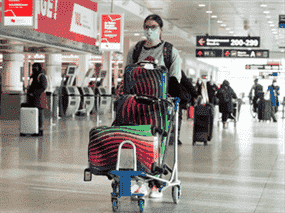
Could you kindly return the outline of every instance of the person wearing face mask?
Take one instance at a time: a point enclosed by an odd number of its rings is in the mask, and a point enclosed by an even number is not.
[[[146,17],[143,24],[144,34],[147,40],[140,41],[129,50],[127,57],[126,66],[141,62],[151,62],[166,67],[168,71],[167,75],[169,80],[168,81],[168,93],[173,97],[179,97],[179,85],[181,81],[182,76],[181,65],[181,60],[177,49],[171,44],[165,41],[161,40],[161,37],[163,29],[163,22],[160,16],[153,14]],[[162,192],[159,192],[160,183],[156,181],[151,181],[149,184],[151,191],[149,195],[150,198],[158,198],[162,197]],[[147,188],[142,183],[138,183],[131,188],[132,192],[146,194]],[[122,94],[123,86],[123,82],[122,80],[119,90],[117,94]],[[182,119],[182,110],[179,106],[179,121],[183,120]],[[180,121],[178,129],[180,130],[181,123]],[[183,144],[179,139],[179,145]]]
[[[274,79],[272,83],[272,85],[268,86],[267,94],[269,91],[270,95],[270,98],[272,106],[272,114],[273,114],[272,117],[274,122],[277,122],[276,118],[274,117],[276,116],[273,116],[278,110],[279,103],[278,96],[280,95],[280,91],[279,91],[280,89],[278,85],[277,87],[276,79]]]
[[[44,103],[47,103],[47,100],[41,100],[44,98],[46,99],[46,96],[42,96],[42,94],[45,90],[47,87],[47,79],[43,72],[42,68],[40,63],[34,63],[32,66],[32,74],[30,77],[30,86],[28,87],[27,94],[27,104],[22,105],[22,107],[26,106],[26,105],[30,107],[37,107],[39,110],[39,135],[43,135],[43,120],[44,114],[43,116],[44,111],[43,111],[46,106]]]

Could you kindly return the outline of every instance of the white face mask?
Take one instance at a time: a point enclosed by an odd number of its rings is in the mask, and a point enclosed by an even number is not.
[[[276,82],[275,83],[274,81],[273,86],[276,86]]]
[[[203,83],[201,82],[203,81],[198,81],[199,84]]]
[[[149,41],[154,41],[159,38],[160,34],[159,35],[159,30],[157,29],[153,31],[151,30],[144,30],[144,34]]]

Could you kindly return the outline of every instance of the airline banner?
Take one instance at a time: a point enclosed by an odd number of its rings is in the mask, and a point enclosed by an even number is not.
[[[36,0],[39,1],[38,8],[38,29],[34,31],[36,31],[59,37],[70,40],[91,45],[96,45],[97,32],[97,4],[96,2],[81,0]]]
[[[36,28],[36,4],[35,6],[36,1],[34,0],[2,0],[2,4],[3,2],[4,4],[2,8],[2,17],[1,17],[3,21],[2,26],[5,27],[27,27]]]
[[[103,51],[123,51],[123,41],[124,21],[124,14],[101,14],[100,25],[100,33],[101,31],[100,40],[100,50]]]

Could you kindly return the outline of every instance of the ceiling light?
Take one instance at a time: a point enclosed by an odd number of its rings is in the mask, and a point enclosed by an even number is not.
[[[199,7],[205,7],[207,5],[203,4],[199,4]]]
[[[211,11],[206,11],[206,13],[210,13],[209,14],[213,12]]]
[[[217,23],[223,23],[223,21],[219,20],[218,19]]]
[[[274,28],[270,30],[275,31],[277,30]]]
[[[221,27],[226,27],[226,24],[221,24]]]
[[[139,36],[141,34],[138,33],[134,33],[134,36]]]
[[[227,31],[231,30],[229,29],[231,28],[226,28]]]
[[[268,21],[269,24],[272,24],[274,22],[272,21]]]
[[[277,32],[275,31],[271,32],[274,34],[277,34]]]
[[[212,15],[211,18],[217,18],[217,16],[216,15]]]
[[[229,33],[233,34],[235,32],[231,31]]]
[[[260,7],[267,7],[267,5],[265,4],[261,4]]]
[[[274,27],[275,25],[274,24],[270,24],[270,27]]]
[[[281,52],[284,52],[284,50],[281,50]]]
[[[263,13],[268,14],[271,12],[269,11],[263,11]]]

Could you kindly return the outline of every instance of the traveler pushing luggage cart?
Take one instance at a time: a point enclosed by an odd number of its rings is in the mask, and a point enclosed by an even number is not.
[[[141,213],[144,209],[144,194],[131,192],[130,181],[134,180],[146,183],[150,186],[155,185],[161,193],[168,187],[172,187],[172,195],[174,203],[178,203],[181,192],[181,183],[178,179],[178,121],[179,99],[175,98],[167,97],[167,81],[166,68],[149,63],[127,66],[125,70],[124,83],[124,93],[115,103],[116,117],[111,127],[102,126],[104,127],[93,128],[90,132],[90,138],[88,152],[89,162],[89,166],[84,173],[84,181],[91,181],[92,175],[103,175],[113,180],[111,198],[113,211],[120,210],[121,196],[137,196],[138,203]],[[134,153],[134,168],[130,169],[124,169],[120,168],[121,148],[132,148]],[[174,163],[172,169],[165,161],[167,153],[171,131],[174,124],[175,128]],[[168,181],[163,176],[171,173],[171,177]]]
[[[234,126],[236,126],[236,125],[239,120],[240,113],[242,102],[242,100],[240,99],[232,99],[233,106],[233,110],[230,114],[229,117],[230,121],[233,121],[234,122]],[[221,121],[222,123],[222,113],[219,113],[220,115],[218,119],[217,123],[218,127]]]

